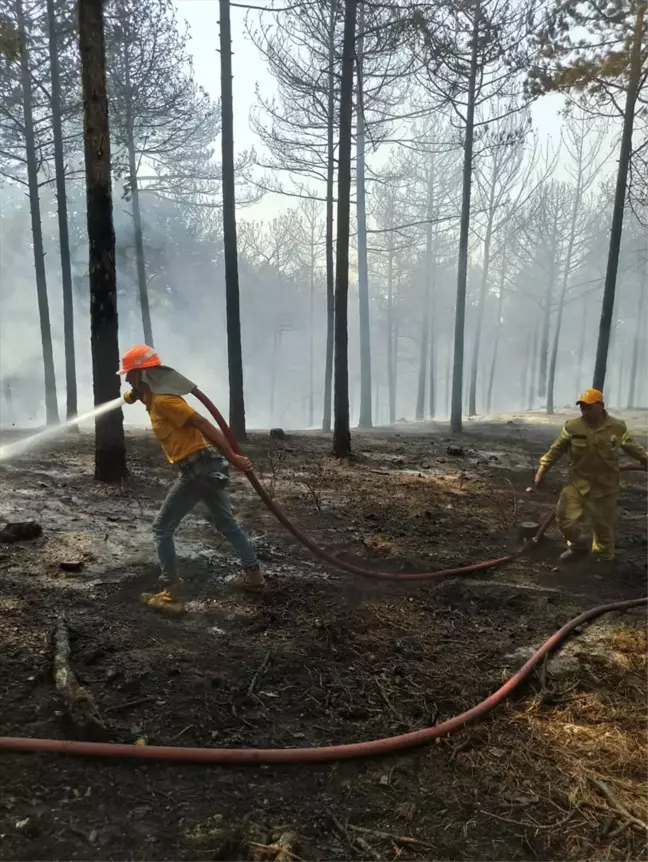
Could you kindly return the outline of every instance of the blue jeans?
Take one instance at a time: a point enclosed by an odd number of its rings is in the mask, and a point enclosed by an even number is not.
[[[185,516],[190,513],[199,502],[203,502],[208,510],[214,525],[239,554],[244,569],[258,566],[257,557],[247,537],[233,516],[226,488],[228,481],[228,466],[226,461],[212,450],[200,450],[178,464],[180,474],[170,490],[153,523],[153,529],[161,570],[161,582],[166,584],[178,578],[177,562],[173,534]]]

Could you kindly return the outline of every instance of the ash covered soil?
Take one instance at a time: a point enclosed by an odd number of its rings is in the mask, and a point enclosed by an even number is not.
[[[509,567],[455,580],[400,584],[359,579],[326,569],[279,526],[240,475],[232,478],[233,507],[257,545],[271,587],[264,596],[242,594],[233,582],[237,563],[199,510],[179,529],[178,549],[191,602],[190,611],[180,622],[152,614],[137,599],[158,577],[149,525],[173,477],[150,433],[129,435],[130,481],[111,488],[93,481],[92,436],[72,436],[43,451],[0,465],[0,521],[38,520],[44,533],[33,541],[0,546],[0,736],[85,738],[72,723],[54,688],[52,635],[61,616],[69,626],[72,666],[99,706],[109,741],[213,747],[301,747],[373,740],[433,725],[469,708],[496,689],[557,628],[592,605],[646,595],[646,488],[642,473],[624,473],[620,509],[618,570],[609,573],[591,560],[568,570],[557,565],[562,546],[554,526],[541,546]],[[503,705],[447,740],[380,758],[319,765],[232,767],[130,762],[0,752],[0,859],[305,859],[456,859],[479,860],[638,859],[646,857],[646,643],[645,610],[608,615],[571,642]],[[553,472],[543,493],[531,498],[524,494],[540,455],[554,436],[562,417],[515,416],[468,426],[459,441],[441,424],[412,424],[353,436],[355,458],[343,464],[329,457],[330,441],[320,434],[293,434],[284,443],[256,433],[246,448],[267,487],[293,519],[329,550],[370,568],[397,571],[438,569],[498,557],[516,543],[516,524],[549,513],[564,474],[564,465]],[[284,857],[277,856],[276,841],[287,829],[298,837]],[[646,414],[629,422],[645,443]],[[461,455],[447,454],[451,445],[464,447]]]

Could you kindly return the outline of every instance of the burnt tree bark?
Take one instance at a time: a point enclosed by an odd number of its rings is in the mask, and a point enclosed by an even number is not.
[[[435,185],[434,164],[432,159],[428,168],[427,185],[427,198],[426,217],[428,221],[426,229],[425,275],[422,329],[421,334],[419,369],[416,407],[415,416],[416,420],[422,420],[425,414],[426,374],[429,370],[430,377],[429,381],[430,415],[434,416],[434,372],[433,363],[428,367],[428,352],[433,353],[430,343],[431,317],[431,291],[436,254],[433,250],[432,233],[432,219],[434,204],[434,189]]]
[[[109,121],[106,87],[103,0],[79,0],[79,41],[84,112],[84,137],[89,255],[90,305],[94,401],[96,406],[120,396],[120,381],[115,372],[119,364],[118,325],[115,256],[115,238],[113,218]],[[95,478],[104,481],[119,481],[127,476],[126,455],[123,425],[123,413],[120,408],[97,418],[95,428]]]
[[[226,308],[229,382],[229,424],[237,440],[244,441],[246,436],[240,309],[235,198],[232,67],[230,10],[229,0],[219,0],[220,16],[221,107],[222,115],[222,173],[223,195],[223,233],[226,293]]]
[[[77,414],[77,396],[74,327],[74,313],[66,188],[61,115],[62,111],[61,98],[60,68],[55,8],[54,0],[47,0],[47,8],[51,89],[52,124],[60,252],[63,307],[66,391],[66,415],[69,420]]]
[[[364,2],[359,4],[359,14],[358,23],[359,31],[356,49],[356,90],[357,94],[356,105],[356,181],[357,203],[358,259],[359,336],[360,342],[360,403],[359,428],[372,428],[370,316],[367,250],[367,234],[365,188],[365,124],[363,98]]]
[[[616,284],[626,198],[627,181],[632,149],[632,140],[635,112],[641,72],[641,51],[643,32],[645,3],[637,5],[635,29],[631,53],[629,78],[624,113],[624,119],[617,175],[609,248],[593,380],[593,388],[603,391],[605,382],[610,336],[614,306]]]
[[[322,425],[322,430],[328,433],[331,429],[332,409],[332,393],[335,317],[335,298],[333,236],[335,156],[334,140],[335,78],[335,38],[336,0],[331,0],[329,14],[327,118],[327,169],[326,192],[326,237],[325,237],[327,316],[324,387],[324,403]]]
[[[462,407],[466,295],[472,178],[476,81],[478,69],[478,50],[480,15],[481,11],[480,0],[477,0],[473,27],[471,53],[467,94],[467,104],[464,147],[462,207],[461,213],[455,322],[453,372],[450,426],[453,433],[460,433],[462,429]]]
[[[492,401],[501,333],[502,325],[503,305],[505,286],[507,275],[507,257],[508,235],[506,235],[503,243],[502,264],[502,268],[500,277],[499,292],[497,311],[496,329],[493,341],[493,351],[488,383],[486,399],[486,413],[490,414],[492,406]],[[524,399],[524,392],[522,396]]]
[[[495,211],[495,201],[498,167],[499,163],[497,159],[494,166],[489,196],[486,230],[483,251],[483,259],[477,310],[472,358],[470,373],[468,414],[471,418],[476,415],[477,379],[478,379],[481,339],[483,327],[483,321],[487,294]]]
[[[357,0],[345,0],[345,8],[340,99],[338,166],[337,251],[335,281],[335,372],[333,453],[338,457],[345,457],[351,454],[351,443],[349,422],[348,373],[348,301],[350,210],[351,166],[351,142],[353,103],[353,85]]]
[[[34,262],[44,369],[46,420],[48,425],[57,424],[59,420],[49,307],[45,266],[38,178],[38,164],[34,132],[32,86],[24,11],[22,0],[16,0],[15,5],[17,32],[20,54],[22,97],[25,132],[25,142]]]

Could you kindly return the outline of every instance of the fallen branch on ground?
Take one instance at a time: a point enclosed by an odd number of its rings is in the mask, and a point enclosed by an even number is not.
[[[348,828],[356,832],[373,836],[377,838],[389,840],[397,843],[415,846],[420,846],[432,849],[433,845],[412,837],[406,836],[399,836],[389,833],[377,830],[356,826],[349,824]]]
[[[263,673],[269,662],[272,652],[271,650],[268,650],[260,666],[252,678],[247,690],[247,694],[250,696],[254,695],[254,691],[257,683],[262,673]]]
[[[608,786],[601,780],[589,776],[590,781],[603,795],[606,799],[612,810],[625,819],[625,823],[621,825],[627,824],[631,825],[645,833],[648,832],[648,824],[631,814],[616,798]]]
[[[80,730],[104,737],[107,735],[107,728],[100,715],[96,704],[91,694],[87,689],[80,685],[72,669],[70,661],[71,653],[67,625],[62,617],[57,624],[54,637],[54,653],[53,666],[55,686],[65,705],[69,718]]]

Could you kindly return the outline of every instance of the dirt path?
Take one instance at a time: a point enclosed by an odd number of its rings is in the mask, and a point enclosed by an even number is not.
[[[257,542],[272,588],[264,597],[241,596],[230,582],[237,568],[227,548],[197,511],[180,532],[178,547],[192,600],[191,613],[179,623],[146,613],[137,594],[157,577],[149,525],[171,477],[149,435],[130,438],[132,480],[122,488],[106,488],[92,481],[92,442],[86,437],[0,468],[0,519],[40,521],[45,533],[33,542],[0,547],[0,735],[75,738],[53,686],[51,637],[58,616],[64,615],[70,628],[74,669],[91,691],[115,741],[204,746],[302,747],[372,739],[431,725],[476,704],[523,662],[528,651],[578,612],[602,602],[646,593],[646,496],[641,474],[627,474],[622,497],[618,572],[603,573],[591,562],[578,569],[558,570],[559,540],[553,531],[536,556],[477,578],[416,585],[379,584],[326,571],[279,527],[240,477],[233,482],[235,509]],[[646,856],[645,834],[613,811],[594,778],[639,820],[648,820],[645,777],[646,661],[645,613],[609,616],[574,641],[517,698],[453,738],[397,756],[331,765],[249,769],[130,763],[0,754],[0,859],[275,859],[276,852],[263,849],[289,828],[299,839],[290,852],[303,859],[638,859]],[[537,501],[524,497],[533,463],[557,429],[552,424],[527,424],[512,416],[511,423],[468,425],[462,457],[447,454],[451,440],[444,426],[402,427],[354,438],[356,457],[346,465],[327,457],[329,443],[319,435],[294,435],[281,445],[257,435],[248,449],[268,486],[294,518],[330,549],[381,569],[436,568],[497,556],[514,541],[516,523],[548,512],[561,481],[558,471]],[[82,563],[80,571],[61,571],[60,563]]]

